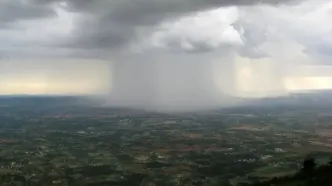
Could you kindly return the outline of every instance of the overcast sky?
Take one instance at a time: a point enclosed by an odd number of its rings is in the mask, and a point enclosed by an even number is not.
[[[111,87],[110,102],[120,102],[129,105],[163,105],[167,107],[210,105],[217,102],[226,103],[225,95],[249,97],[259,97],[281,95],[291,91],[332,88],[332,69],[331,64],[332,36],[332,0],[326,0],[116,0],[0,0],[0,94],[23,93],[75,93],[85,89],[94,92]],[[48,69],[66,69],[66,75],[53,75],[49,78]],[[71,83],[69,91],[64,91],[64,86],[57,88],[62,82]],[[48,88],[41,91],[40,85],[48,77]],[[99,79],[94,75],[103,69],[103,75]],[[82,62],[90,61],[91,64],[88,69]],[[22,73],[27,77],[22,79]],[[90,83],[76,83],[81,81]]]

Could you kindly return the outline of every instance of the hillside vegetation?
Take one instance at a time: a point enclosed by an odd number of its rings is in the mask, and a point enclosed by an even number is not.
[[[317,166],[315,159],[311,158],[307,158],[307,159],[303,161],[302,168],[302,169],[297,172],[297,173],[293,175],[289,175],[281,177],[276,177],[271,180],[254,184],[251,184],[251,186],[328,186],[332,185],[332,160],[327,164]],[[248,184],[244,184],[242,185],[246,185]]]

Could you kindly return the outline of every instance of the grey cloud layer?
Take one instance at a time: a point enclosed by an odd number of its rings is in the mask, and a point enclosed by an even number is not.
[[[34,4],[26,4],[22,1],[12,0],[2,0],[4,1],[0,1],[0,22],[3,26],[4,23],[8,23],[19,20],[23,20],[34,19],[42,17],[46,17],[49,16],[54,15],[54,11],[48,6],[45,4],[46,5]]]
[[[0,21],[2,25],[20,20],[31,20],[56,15],[52,6],[57,3],[66,3],[67,7],[65,7],[68,11],[80,14],[80,19],[75,21],[74,25],[75,27],[73,33],[67,38],[51,47],[48,53],[52,53],[53,48],[57,48],[61,50],[68,50],[68,52],[62,52],[58,55],[73,56],[81,56],[82,50],[85,55],[90,57],[99,55],[105,51],[104,55],[122,47],[136,39],[137,33],[148,34],[151,29],[163,20],[173,19],[185,14],[217,7],[236,5],[256,5],[256,3],[277,5],[287,3],[297,2],[300,0],[200,0],[28,0],[24,1],[14,0],[5,0],[0,2]],[[256,58],[267,57],[265,53],[255,49],[265,40],[264,36],[265,29],[260,22],[253,25],[253,23],[240,22],[239,24],[246,28],[244,34],[246,47],[239,50],[240,55]],[[209,49],[202,47],[190,52],[202,52],[209,51]],[[34,50],[30,47],[24,55],[29,55],[29,50]],[[11,53],[15,54],[15,50],[9,49]],[[18,55],[23,54],[19,50]],[[38,53],[38,49],[33,53]],[[0,48],[5,48],[5,45]]]
[[[290,0],[203,0],[205,1],[199,0],[66,0],[67,4],[70,11],[82,13],[84,15],[90,15],[89,20],[82,20],[77,27],[73,38],[68,41],[67,45],[74,47],[92,48],[96,47],[101,48],[107,48],[118,47],[133,39],[134,34],[137,29],[141,29],[143,30],[150,26],[157,24],[160,20],[168,19],[189,12],[215,7],[234,5],[252,5],[258,3],[263,3],[276,4],[280,3],[291,2]],[[44,5],[48,3],[61,2],[65,2],[58,0],[33,0],[34,4]]]

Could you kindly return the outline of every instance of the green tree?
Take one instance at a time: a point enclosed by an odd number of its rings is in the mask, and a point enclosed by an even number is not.
[[[308,158],[303,161],[303,166],[302,170],[305,172],[310,172],[314,171],[315,167],[316,167],[316,163],[314,158]]]

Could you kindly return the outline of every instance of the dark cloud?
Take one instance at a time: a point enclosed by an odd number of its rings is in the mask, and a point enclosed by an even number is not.
[[[239,31],[243,33],[242,34],[241,36],[244,43],[244,47],[240,48],[239,53],[242,56],[252,58],[262,58],[269,57],[269,55],[259,49],[259,48],[267,39],[268,28],[266,23],[261,22],[257,22],[254,20],[249,21],[251,22],[247,22],[243,20],[241,20],[233,24],[234,28]]]
[[[310,48],[309,50],[314,51],[314,52],[322,55],[331,56],[332,58],[332,52],[331,54],[332,48],[332,42],[329,42],[325,40],[320,40],[317,44]]]
[[[23,20],[32,20],[56,15],[54,7],[57,3],[69,11],[81,14],[82,18],[75,23],[75,28],[71,37],[62,42],[57,42],[56,46],[51,47],[70,48],[74,51],[76,50],[99,49],[103,51],[119,49],[135,39],[137,31],[147,34],[152,27],[164,20],[172,19],[184,14],[198,11],[202,11],[210,8],[234,5],[253,5],[257,3],[265,3],[274,4],[290,2],[293,0],[199,0],[27,0],[23,1],[15,0],[4,0],[0,2],[0,25],[2,29],[14,29],[11,24],[16,21]],[[192,52],[203,52],[208,49],[203,46]],[[90,54],[95,56],[95,51]]]
[[[263,3],[276,4],[280,3],[291,2],[291,0],[203,0],[205,1],[199,0],[69,0],[65,1],[61,0],[33,0],[34,4],[38,3],[42,5],[49,3],[60,2],[66,2],[68,10],[91,16],[89,20],[83,20],[78,26],[75,33],[75,37],[71,40],[67,44],[76,47],[91,48],[95,47],[102,48],[120,47],[133,39],[138,28],[143,30],[158,23],[162,20],[166,19],[170,19],[185,13],[208,9],[209,8],[233,5],[253,5],[259,3]]]
[[[321,63],[330,65],[332,64],[331,62],[332,52],[331,54],[332,48],[332,43],[328,43],[330,42],[323,40],[325,41],[320,40],[315,42],[317,43],[315,44],[310,46],[303,50],[303,54],[304,53],[311,56],[315,56]]]
[[[26,20],[46,17],[49,16],[54,15],[54,10],[51,9],[51,7],[45,5],[42,6],[37,4],[31,3],[24,3],[23,1],[11,0],[6,0],[4,1],[0,1],[0,22],[3,26],[6,23],[8,23],[19,20]]]
[[[39,47],[40,48],[33,47],[29,48],[23,47],[18,47],[10,48],[0,47],[0,59],[23,58],[23,59],[28,58],[63,58],[64,56],[67,58],[82,58],[87,59],[91,58],[96,59],[108,59],[109,57],[109,51],[105,50],[97,49],[81,49],[65,48],[61,48]]]

